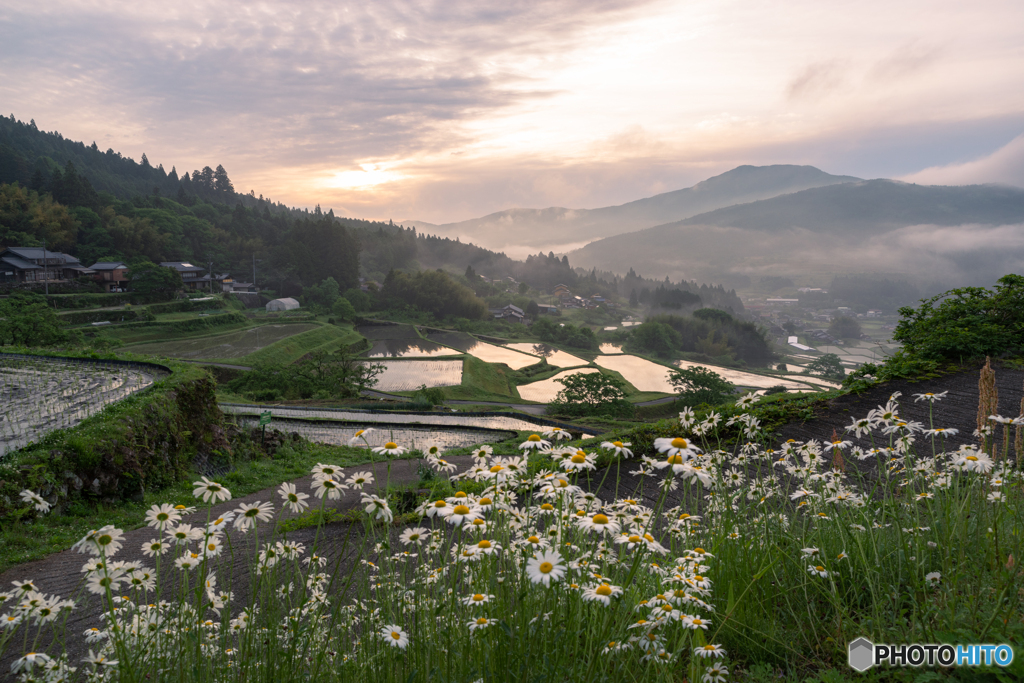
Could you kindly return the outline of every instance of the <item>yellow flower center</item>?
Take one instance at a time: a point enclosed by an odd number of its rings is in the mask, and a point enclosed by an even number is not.
[[[647,541],[652,541],[654,540],[652,536],[648,533],[646,533],[645,532],[644,537]]]
[[[613,593],[611,587],[607,584],[603,584],[595,590],[595,594],[602,596],[609,596]]]
[[[398,448],[397,444],[393,442],[387,442],[384,447],[384,448],[389,450],[393,450]]]
[[[466,498],[467,494],[466,493],[462,491],[457,491],[459,492],[456,492],[454,497],[459,498]]]
[[[215,543],[209,543],[207,547],[209,551],[213,551],[216,550],[216,546],[217,547]]]
[[[481,594],[474,594],[472,599],[477,602],[485,600],[485,596]]]
[[[539,442],[541,441],[541,437],[537,434],[533,434],[528,437],[527,441],[532,442]]]
[[[581,464],[586,461],[586,457],[578,453],[572,457],[571,462],[575,464]]]
[[[481,505],[489,505],[493,504],[491,499],[487,497],[482,497],[484,498],[479,499],[478,503]]]
[[[180,505],[175,506],[175,509],[178,510],[185,510],[186,508],[186,506],[182,505],[178,504]]]
[[[593,524],[605,525],[609,523],[609,518],[603,514],[599,513],[593,516]]]
[[[675,454],[667,457],[667,462],[672,465],[678,465],[683,463],[683,458],[679,454]]]
[[[486,540],[482,540],[478,543],[478,547],[482,549],[488,549],[492,547],[492,545],[489,541],[485,539]]]
[[[820,566],[816,566],[816,570],[819,572],[825,571],[823,570],[825,569],[824,567],[819,565]]]
[[[688,443],[686,439],[679,437],[672,439],[671,444],[673,448],[684,449],[688,448]]]
[[[481,617],[476,620],[477,625],[483,625],[487,624],[488,620],[483,617]]]
[[[473,521],[474,526],[475,525],[483,525],[485,524],[484,520],[480,519],[477,519]]]
[[[540,539],[536,536],[531,536],[526,539],[529,543],[534,544],[540,543]]]
[[[443,508],[447,506],[447,502],[443,500],[437,500],[434,505],[435,508]]]
[[[489,471],[492,473],[497,473],[503,470],[504,468],[500,465],[495,465],[491,467]]]
[[[673,606],[669,604],[666,604],[661,606],[662,611],[670,612],[673,610]]]
[[[705,552],[704,548],[698,547],[694,549],[694,551],[695,553],[703,555]]]
[[[554,509],[553,505],[549,503],[545,503],[541,505],[541,509],[546,511],[550,511]]]
[[[468,506],[462,505],[461,504],[454,507],[454,514],[459,515],[466,515],[470,513],[470,510]]]
[[[552,563],[544,561],[540,564],[538,568],[540,572],[544,574],[548,574],[553,571],[554,567]]]
[[[618,448],[624,448],[623,443],[620,441],[615,441],[611,443]]]
[[[970,455],[965,457],[967,458],[965,459],[972,461],[977,461],[978,459],[978,457],[976,456]]]
[[[394,631],[391,632],[391,637],[396,640],[400,640],[402,635],[398,632]]]
[[[555,485],[560,488],[565,488],[569,486],[568,480],[560,478],[556,480],[556,484]]]
[[[642,539],[641,538],[641,537],[635,534],[629,536],[628,541],[631,543],[640,543]]]

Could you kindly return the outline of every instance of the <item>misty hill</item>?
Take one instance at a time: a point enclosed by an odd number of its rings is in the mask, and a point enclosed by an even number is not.
[[[630,234],[601,239],[569,254],[574,264],[619,272],[630,264],[641,263],[652,276],[728,279],[727,275],[744,274],[750,276],[878,272],[903,273],[922,283],[942,282],[954,285],[991,282],[994,273],[1021,272],[1024,262],[1024,189],[991,185],[953,187],[916,185],[887,180],[873,180],[809,189],[787,195],[724,208]]]
[[[745,165],[708,179],[688,188],[661,194],[620,205],[589,210],[554,207],[543,209],[510,209],[476,219],[439,225],[410,220],[403,223],[437,234],[470,242],[487,248],[516,254],[553,250],[565,250],[599,238],[630,232],[681,219],[739,203],[746,203],[812,188],[854,182],[858,178],[831,175],[811,166],[777,165],[760,167]]]

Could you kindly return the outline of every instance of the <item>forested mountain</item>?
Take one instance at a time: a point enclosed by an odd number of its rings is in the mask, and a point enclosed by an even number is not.
[[[442,269],[455,274],[474,273],[492,279],[513,278],[543,292],[561,283],[586,296],[596,294],[629,296],[633,289],[650,291],[651,303],[664,302],[670,310],[685,298],[690,305],[697,296],[707,305],[740,312],[743,306],[733,292],[688,282],[653,282],[573,269],[567,257],[539,253],[520,260],[455,239],[428,235],[395,224],[335,216],[332,211],[292,209],[255,194],[237,194],[225,169],[218,165],[178,176],[174,169],[169,173],[144,158],[140,164],[117,153],[65,139],[57,132],[41,132],[34,126],[0,116],[0,246],[40,246],[45,238],[48,247],[75,255],[87,265],[102,260],[187,261],[249,281],[256,259],[258,285],[292,296],[331,277],[344,289],[356,286],[360,275],[383,282],[392,270],[412,271]],[[479,280],[474,284],[483,296],[495,288]]]
[[[843,273],[886,273],[913,280],[929,291],[968,284],[990,285],[998,274],[1024,270],[1024,241],[1021,237],[1024,220],[1024,189],[990,185],[956,187],[922,186],[886,180],[874,180],[809,189],[783,196],[725,208],[634,233],[601,239],[569,254],[571,261],[584,267],[621,271],[625,264],[645,263],[644,269],[659,276],[728,281],[731,274],[753,277],[784,275],[802,281],[813,275],[820,279]]]
[[[408,220],[404,223],[433,233],[472,242],[491,249],[561,250],[605,237],[634,231],[682,219],[722,207],[764,199],[811,188],[858,181],[855,177],[831,175],[811,166],[777,165],[758,167],[745,165],[708,179],[688,188],[660,194],[621,205],[588,210],[553,207],[542,209],[512,209],[465,221],[440,225]]]

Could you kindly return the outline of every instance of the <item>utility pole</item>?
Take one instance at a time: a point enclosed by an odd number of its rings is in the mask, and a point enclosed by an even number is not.
[[[44,236],[43,242],[44,242],[43,246],[44,276],[44,283],[45,293],[48,297],[48,272],[47,261],[46,254],[47,256],[46,240]]]
[[[213,280],[214,276],[213,269],[213,262],[209,262],[209,271],[208,278],[209,276],[210,293],[213,294]]]

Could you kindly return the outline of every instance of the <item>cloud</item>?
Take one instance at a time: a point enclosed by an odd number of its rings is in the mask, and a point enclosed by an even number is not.
[[[903,177],[902,180],[922,184],[945,185],[961,185],[995,183],[1024,187],[1024,134],[1021,134],[1002,147],[987,156],[968,162],[930,167]]]
[[[811,64],[807,66],[795,77],[790,81],[786,89],[788,100],[802,100],[822,96],[843,86],[846,80],[846,67],[840,60],[828,60]]]
[[[901,79],[915,74],[933,65],[940,57],[942,50],[938,45],[930,44],[919,41],[913,41],[899,47],[884,58],[876,62],[870,69],[867,77],[872,80],[883,81],[889,81]]]

